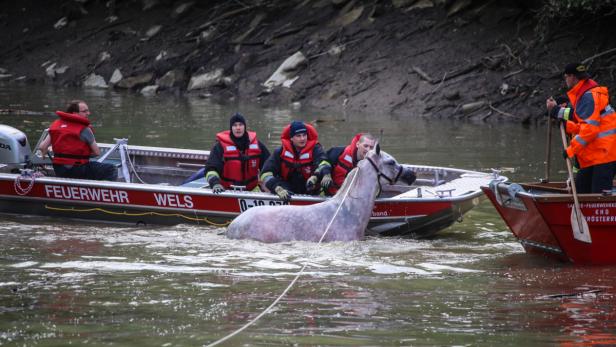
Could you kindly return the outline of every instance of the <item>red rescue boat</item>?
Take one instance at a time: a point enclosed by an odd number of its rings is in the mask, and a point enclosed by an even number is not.
[[[190,223],[225,227],[235,217],[249,208],[261,205],[285,205],[276,195],[265,192],[250,192],[239,189],[214,194],[202,178],[188,183],[182,183],[196,171],[203,167],[209,155],[208,151],[128,145],[125,139],[118,140],[115,145],[99,143],[102,154],[99,161],[117,164],[119,181],[109,182],[55,177],[50,160],[33,155],[24,132],[0,124],[0,212],[9,214],[34,215],[146,225],[167,225]],[[418,178],[413,185],[384,185],[381,195],[377,198],[369,225],[368,234],[427,237],[459,220],[484,197],[480,187],[495,179],[502,181],[507,179],[496,174],[449,168],[414,165],[407,165],[416,172]],[[319,203],[327,198],[318,196],[294,195],[290,204],[301,205]]]
[[[605,264],[616,264],[616,252],[613,247],[616,243],[616,195],[606,194],[578,194],[583,219],[587,220],[590,242],[575,239],[572,224],[572,209],[574,205],[573,195],[569,192],[564,182],[544,183],[523,183],[493,182],[481,187],[512,232],[528,253],[534,253],[578,264],[600,265]]]

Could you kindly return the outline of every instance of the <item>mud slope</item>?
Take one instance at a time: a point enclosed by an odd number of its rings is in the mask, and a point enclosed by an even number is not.
[[[424,117],[451,117],[484,120],[506,119],[517,122],[530,122],[543,118],[544,97],[561,92],[560,70],[566,62],[588,59],[599,82],[614,88],[615,42],[609,33],[616,32],[614,16],[599,16],[538,25],[535,9],[526,6],[533,1],[411,0],[372,0],[206,1],[63,1],[45,2],[26,0],[20,2],[4,1],[0,22],[0,83],[41,83],[126,89],[149,95],[164,93],[190,93],[225,101],[236,97],[266,103],[295,102],[337,112],[344,110],[350,118],[356,110],[377,115],[392,114],[399,118]],[[286,68],[279,75],[272,76],[284,61]]]

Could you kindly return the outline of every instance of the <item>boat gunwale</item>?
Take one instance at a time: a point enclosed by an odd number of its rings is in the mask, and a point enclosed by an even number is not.
[[[266,200],[280,200],[275,194],[264,192],[238,191],[226,191],[215,195],[209,188],[177,186],[157,184],[139,183],[131,183],[119,181],[99,181],[83,179],[65,178],[61,178],[50,176],[35,178],[37,182],[49,184],[60,184],[112,189],[124,189],[149,192],[154,191],[159,191],[167,193],[203,195],[210,196],[222,196],[232,198],[256,198]],[[395,196],[375,199],[375,203],[405,203],[428,202],[463,202],[484,195],[480,185],[469,193],[457,196],[427,197],[414,198],[412,197],[399,197]],[[325,197],[297,194],[295,194],[292,199],[296,201],[320,202],[329,199]],[[486,175],[486,179],[490,174],[481,172],[461,169],[453,169],[429,166],[421,166],[425,168],[450,170],[465,173]],[[4,173],[0,173],[0,180],[10,180],[14,181],[21,174]],[[29,178],[25,178],[23,182],[28,182]],[[416,188],[411,187],[411,190]]]

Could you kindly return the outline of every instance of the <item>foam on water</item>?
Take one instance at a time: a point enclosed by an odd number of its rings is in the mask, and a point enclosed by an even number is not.
[[[441,273],[437,271],[428,271],[413,267],[405,266],[400,266],[389,264],[374,264],[369,267],[374,273],[379,274],[405,274],[430,275],[436,275]]]
[[[446,265],[438,264],[425,263],[421,263],[417,265],[430,270],[445,270],[453,272],[467,273],[478,272],[484,272],[480,270],[469,269],[457,267],[454,267]]]
[[[9,286],[15,286],[21,284],[17,282],[0,282],[0,287]]]
[[[11,267],[18,268],[24,268],[31,267],[38,264],[38,262],[34,261],[27,261],[23,262],[10,265]]]
[[[195,274],[213,272],[227,271],[230,269],[225,269],[209,267],[195,267],[181,266],[163,265],[150,263],[132,262],[113,262],[93,261],[89,262],[79,261],[68,261],[70,262],[47,263],[41,265],[40,267],[50,269],[48,268],[70,269],[85,270],[108,271],[126,271],[130,272],[141,271],[148,271],[164,273],[190,273]]]
[[[95,274],[116,273],[191,274],[195,275],[212,274],[219,278],[193,282],[192,286],[205,290],[227,286],[223,278],[282,278],[294,276],[301,267],[308,264],[303,276],[327,278],[340,276],[373,274],[379,276],[410,275],[414,277],[433,277],[451,273],[463,274],[481,271],[473,268],[474,262],[499,254],[520,252],[521,246],[515,242],[487,243],[478,240],[482,238],[494,239],[503,234],[482,228],[474,240],[463,242],[456,240],[422,240],[391,238],[369,238],[365,241],[335,242],[320,244],[309,242],[291,242],[275,244],[266,244],[250,240],[230,240],[220,233],[225,229],[187,225],[159,228],[129,228],[70,225],[63,229],[44,225],[32,227],[28,240],[50,246],[51,254],[58,259],[47,259],[43,262],[25,261],[9,265],[14,268],[26,268],[34,273],[39,270],[37,277],[53,278],[57,281],[83,281]],[[68,253],[61,247],[66,244],[76,248]],[[51,285],[41,281],[38,285]],[[70,260],[66,258],[69,254],[73,255]]]

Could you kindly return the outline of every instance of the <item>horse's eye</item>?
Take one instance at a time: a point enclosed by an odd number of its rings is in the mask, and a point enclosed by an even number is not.
[[[395,161],[393,160],[386,160],[384,163],[384,164],[389,165],[394,165],[395,163]]]

